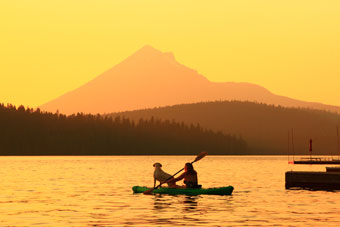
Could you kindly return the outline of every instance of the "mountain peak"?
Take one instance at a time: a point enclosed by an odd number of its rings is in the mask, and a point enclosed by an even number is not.
[[[160,57],[166,58],[171,60],[175,60],[174,54],[171,52],[163,52],[155,48],[150,45],[147,44],[135,52],[134,56],[140,56],[148,58],[153,57],[159,58]]]
[[[146,44],[148,45],[146,45],[142,47],[134,53],[136,54],[140,53],[148,55],[149,54],[161,54],[163,53],[159,50],[155,48],[150,45]]]
[[[155,50],[161,52],[152,46],[148,44],[147,44],[145,45],[141,48],[139,49],[142,50],[149,50],[147,49],[151,50]]]

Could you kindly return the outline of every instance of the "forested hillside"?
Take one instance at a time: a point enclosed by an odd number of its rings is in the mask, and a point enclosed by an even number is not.
[[[228,134],[240,136],[247,141],[249,154],[282,154],[293,153],[292,146],[292,131],[293,129],[294,154],[309,154],[309,139],[313,139],[313,154],[323,154],[338,155],[336,126],[340,126],[340,115],[336,113],[319,110],[296,108],[288,108],[284,107],[251,102],[229,101],[218,101],[216,102],[205,102],[194,104],[188,104],[178,105],[161,108],[147,109],[135,111],[117,113],[110,115],[115,117],[118,116],[127,117],[131,119],[137,119],[141,118],[148,119],[152,116],[157,119],[164,119],[179,121],[188,124],[199,124],[205,128],[223,132]],[[290,130],[290,149],[288,152],[288,133]]]
[[[209,130],[204,129],[198,125],[187,125],[173,121],[162,121],[151,118],[147,120],[140,119],[136,121],[132,121],[128,119],[119,117],[114,118],[97,115],[88,115],[80,114],[67,116],[62,114],[42,112],[38,109],[35,110],[21,106],[17,108],[11,105],[6,105],[0,104],[0,155],[141,155],[145,154],[152,155],[174,155],[197,154],[204,149],[211,154],[243,154],[247,153],[247,144],[243,139]]]

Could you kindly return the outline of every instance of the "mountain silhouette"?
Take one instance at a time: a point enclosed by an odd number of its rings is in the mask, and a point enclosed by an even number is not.
[[[340,107],[309,102],[301,101],[273,94],[263,87],[254,84],[227,82],[222,83],[210,81],[196,71],[178,63],[172,53],[164,53],[148,45],[142,48],[126,59],[112,68],[80,87],[44,104],[39,107],[43,110],[54,112],[58,110],[60,113],[70,114],[79,112],[97,114],[133,110],[173,105],[178,104],[185,104],[209,101],[224,100],[229,100],[252,101],[263,103],[272,104],[290,107],[304,107],[328,110],[340,112]]]

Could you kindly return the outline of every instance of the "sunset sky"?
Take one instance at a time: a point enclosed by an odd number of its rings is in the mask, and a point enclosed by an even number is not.
[[[153,0],[95,0],[0,0],[0,103],[22,104],[35,107],[48,101],[87,82],[123,60],[146,44],[165,52],[173,52],[178,62],[194,69],[212,81],[220,81],[248,82],[258,84],[277,94],[308,101],[314,101],[329,104],[340,105],[340,0],[239,0],[235,1],[221,0],[202,1],[194,0],[167,1]]]

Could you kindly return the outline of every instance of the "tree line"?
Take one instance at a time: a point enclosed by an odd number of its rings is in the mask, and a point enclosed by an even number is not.
[[[242,154],[247,153],[247,143],[242,138],[202,128],[199,124],[185,124],[182,122],[154,119],[156,118],[133,120],[119,116],[114,117],[79,113],[67,116],[59,113],[42,112],[39,108],[34,110],[34,109],[22,106],[17,107],[10,104],[0,104],[0,155],[187,155],[196,154],[203,150],[207,151],[211,154],[221,155],[230,154]]]
[[[337,126],[340,130],[340,114],[336,112],[304,108],[286,107],[253,102],[233,101],[217,101],[213,102],[205,102],[190,104],[185,104],[163,107],[110,114],[113,118],[118,115],[134,120],[141,118],[148,119],[152,116],[163,120],[170,119],[187,124],[199,124],[204,128],[210,129],[214,131],[220,131],[227,134],[240,135],[247,143],[248,147],[247,154],[252,155],[291,155],[295,154],[304,155],[309,155],[309,140],[313,139],[313,155],[340,155],[340,151],[338,145]]]

